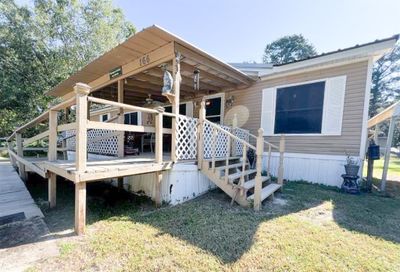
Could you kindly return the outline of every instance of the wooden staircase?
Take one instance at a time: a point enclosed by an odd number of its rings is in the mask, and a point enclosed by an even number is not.
[[[231,157],[227,160],[226,158],[215,158],[215,168],[212,167],[213,161],[212,159],[203,160],[202,173],[206,176],[221,189],[232,198],[232,202],[235,201],[240,205],[246,207],[251,206],[254,200],[254,189],[256,182],[257,169],[250,169],[248,162],[243,163],[242,158],[240,157]],[[282,186],[271,181],[271,176],[261,176],[262,189],[260,201],[263,201],[269,197],[273,197],[275,192],[279,190]],[[224,171],[228,171],[227,179]],[[245,165],[245,171],[243,171],[243,165]],[[240,182],[242,178],[244,182]]]
[[[263,129],[259,128],[257,136],[236,127],[236,116],[234,116],[232,129],[211,122],[205,118],[205,102],[202,100],[199,116],[199,122],[198,163],[200,171],[205,175],[222,190],[232,198],[232,203],[235,201],[242,206],[254,206],[254,210],[260,210],[262,201],[273,196],[276,191],[281,189],[283,182],[283,170],[284,138],[282,135],[279,147],[265,141],[263,134]],[[279,152],[279,162],[277,172],[277,183],[273,182],[271,178],[271,151],[273,149]],[[255,154],[256,165],[254,170],[249,164],[248,151],[252,150]],[[262,166],[265,150],[267,153],[267,159],[266,176],[262,175],[263,170]],[[256,145],[250,144],[250,136],[256,141]],[[243,135],[244,132],[248,137],[244,139],[237,136],[239,134]]]

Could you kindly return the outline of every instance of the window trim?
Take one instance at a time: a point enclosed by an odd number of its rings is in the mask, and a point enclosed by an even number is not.
[[[137,125],[141,126],[142,124],[142,112],[136,111],[130,111],[128,112],[124,112],[124,117],[125,119],[125,115],[128,114],[133,113],[137,113]]]
[[[111,114],[109,111],[108,113],[100,114],[99,117],[99,121],[102,122],[107,122],[110,118],[111,120]],[[104,116],[107,115],[107,120],[103,121],[103,116]]]
[[[325,87],[324,92],[326,92],[327,81],[329,80],[329,76],[328,78],[323,78],[314,80],[298,82],[294,83],[275,86],[271,87],[275,89],[275,92],[277,92],[279,88],[293,87],[294,86],[309,84],[320,82],[325,82]],[[289,134],[282,133],[276,134],[274,133],[270,136],[279,136],[284,135],[285,137],[300,136],[313,136],[311,137],[320,136],[330,136],[323,133],[321,128],[321,133],[287,133]],[[274,108],[272,114],[273,122],[274,122],[273,126],[273,131],[275,131],[276,106],[276,101],[277,97],[275,96],[274,104]],[[322,121],[322,125],[325,119],[325,109],[327,101],[327,97],[325,93],[324,94],[323,108]],[[335,77],[337,76],[333,76],[331,77]]]
[[[225,113],[225,94],[223,91],[222,93],[218,93],[210,95],[203,96],[204,101],[208,99],[219,98],[221,98],[221,113],[220,115],[216,115],[206,116],[207,117],[215,117],[220,116],[220,121],[221,119],[220,125],[224,125]]]

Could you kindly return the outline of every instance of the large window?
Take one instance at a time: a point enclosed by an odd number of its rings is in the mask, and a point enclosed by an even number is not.
[[[287,87],[277,89],[276,96],[275,123],[274,133],[279,134],[283,133],[288,134],[304,134],[321,133],[325,86],[325,81],[307,84]]]

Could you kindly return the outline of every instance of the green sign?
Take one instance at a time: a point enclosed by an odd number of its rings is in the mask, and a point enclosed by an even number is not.
[[[116,68],[115,68],[109,72],[109,76],[111,80],[112,79],[118,77],[122,75],[122,67],[118,67]]]

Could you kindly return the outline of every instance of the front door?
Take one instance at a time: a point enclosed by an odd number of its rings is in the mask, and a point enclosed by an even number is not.
[[[217,123],[222,125],[223,124],[224,110],[224,94],[217,94],[215,95],[206,96],[205,98],[206,114],[206,119],[212,122]]]

